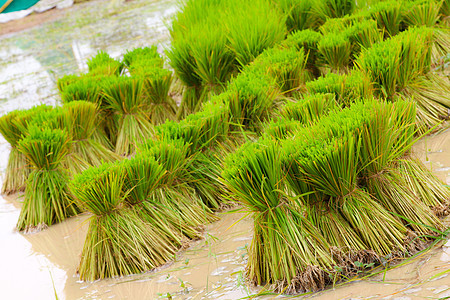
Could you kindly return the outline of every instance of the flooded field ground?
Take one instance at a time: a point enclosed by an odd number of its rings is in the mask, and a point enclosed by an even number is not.
[[[0,197],[0,299],[219,299],[237,299],[257,294],[259,290],[246,286],[244,278],[248,247],[252,237],[252,219],[243,212],[220,214],[222,220],[207,226],[203,239],[192,243],[191,247],[174,257],[174,261],[154,271],[127,277],[89,282],[80,282],[76,275],[76,269],[86,234],[89,216],[85,214],[70,219],[37,234],[24,235],[14,231],[21,207],[20,197]],[[176,10],[176,0],[156,1],[138,0],[124,3],[96,0],[72,8],[63,18],[20,32],[0,37],[0,115],[18,108],[28,108],[40,103],[54,104],[59,101],[56,86],[56,79],[66,74],[86,71],[86,60],[100,50],[104,50],[114,57],[119,57],[128,49],[156,44],[162,53],[168,43],[167,20]],[[387,272],[377,269],[380,274],[364,279],[365,273],[347,283],[318,293],[303,297],[315,299],[444,299],[450,295],[450,244],[444,240],[442,244]],[[446,183],[450,185],[450,129],[437,135],[422,139],[415,147],[415,154]],[[5,140],[0,138],[0,171],[4,173],[10,148]],[[266,295],[257,298],[266,299],[285,297]]]

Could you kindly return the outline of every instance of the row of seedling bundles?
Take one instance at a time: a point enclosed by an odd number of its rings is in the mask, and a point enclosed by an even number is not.
[[[409,101],[398,101],[394,103],[380,102],[376,100],[364,100],[342,110],[333,111],[320,119],[313,126],[305,127],[301,126],[293,127],[283,135],[264,134],[257,142],[248,142],[226,158],[222,178],[233,196],[251,212],[254,220],[254,237],[250,246],[247,273],[249,280],[258,285],[271,285],[277,292],[297,293],[321,290],[327,285],[351,276],[382,261],[411,255],[422,249],[428,238],[440,233],[443,228],[442,221],[436,216],[445,214],[449,204],[450,191],[417,160],[411,156],[410,149],[415,140],[414,135],[415,105]]]

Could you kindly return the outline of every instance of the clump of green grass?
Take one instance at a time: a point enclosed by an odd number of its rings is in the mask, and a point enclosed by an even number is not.
[[[252,282],[259,285],[272,283],[277,291],[288,293],[296,293],[304,291],[314,291],[322,288],[329,282],[328,271],[336,264],[331,256],[328,244],[320,233],[300,212],[293,208],[289,200],[284,194],[283,172],[281,166],[280,156],[274,142],[267,141],[260,143],[248,143],[227,158],[225,168],[222,175],[228,187],[239,201],[253,214],[255,234],[249,249],[249,258],[247,266],[247,275]]]
[[[142,61],[146,61],[147,64],[156,67],[162,68],[164,64],[164,61],[159,54],[155,45],[150,47],[136,48],[132,50],[128,50],[123,57],[123,63],[127,68],[131,68],[133,65]]]
[[[314,13],[324,21],[330,18],[338,18],[343,17],[347,15],[352,14],[355,9],[355,1],[351,0],[321,0],[319,1],[315,1],[314,6]]]
[[[96,55],[88,60],[87,63],[90,74],[101,75],[120,75],[124,66],[121,62],[110,57],[109,54],[101,50],[99,50]]]
[[[313,13],[314,9],[314,1],[287,0],[283,0],[281,1],[272,1],[282,10],[286,17],[286,24],[288,31],[302,30],[311,29],[315,29],[322,23],[322,19],[319,18]]]
[[[80,280],[92,280],[122,276],[139,273],[150,270],[167,262],[173,255],[174,251],[169,240],[153,227],[141,219],[134,209],[125,207],[125,199],[130,191],[124,188],[126,174],[124,169],[119,167],[116,162],[90,168],[75,177],[71,182],[70,187],[75,196],[78,203],[93,214],[91,218],[78,269]]]
[[[349,39],[352,44],[352,58],[356,58],[358,56],[362,49],[366,49],[371,47],[374,44],[381,42],[383,39],[382,32],[378,30],[376,21],[372,20],[364,20],[347,28],[344,33]]]
[[[275,140],[283,140],[287,138],[292,134],[299,130],[303,125],[296,120],[284,117],[277,119],[272,119],[268,122],[264,124],[264,137],[267,138],[269,137]]]
[[[58,129],[31,127],[28,130],[28,135],[18,142],[18,148],[26,157],[28,161],[32,166],[32,170],[28,177],[26,185],[24,202],[17,225],[17,230],[24,230],[27,232],[43,229],[55,223],[60,222],[73,215],[76,215],[80,210],[75,204],[67,186],[68,180],[68,174],[61,168],[61,164],[68,153],[69,153],[70,141],[67,133]]]
[[[117,136],[115,146],[115,152],[120,155],[128,155],[134,153],[137,145],[143,142],[153,135],[153,128],[149,120],[148,113],[148,107],[143,96],[143,83],[142,79],[131,78],[127,77],[116,77],[110,79],[104,86],[104,91],[105,99],[109,107],[114,113],[114,127],[113,132],[117,132]]]

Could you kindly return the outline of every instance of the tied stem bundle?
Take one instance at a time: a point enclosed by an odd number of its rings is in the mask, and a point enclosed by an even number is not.
[[[68,136],[66,132],[58,129],[42,129],[32,126],[29,130],[29,134],[18,143],[19,150],[27,157],[28,162],[32,165],[32,170],[27,180],[24,203],[19,218],[17,225],[18,230],[23,230],[27,231],[40,230],[55,223],[61,222],[67,218],[80,212],[79,207],[75,204],[67,186],[68,179],[68,175],[61,167],[62,162],[69,151],[70,144]]]

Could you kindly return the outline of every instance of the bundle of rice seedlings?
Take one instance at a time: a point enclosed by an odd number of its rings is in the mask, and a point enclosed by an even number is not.
[[[325,64],[331,69],[331,72],[342,73],[346,73],[349,64],[352,51],[351,43],[345,34],[328,34],[323,37],[320,41],[318,45],[318,50],[321,55],[323,59]]]
[[[258,285],[273,284],[275,291],[287,293],[298,293],[304,291],[315,291],[321,289],[330,282],[329,271],[336,263],[331,256],[329,246],[318,230],[297,210],[292,207],[290,201],[284,194],[283,177],[279,152],[274,142],[265,141],[260,143],[248,143],[226,159],[226,164],[222,175],[228,188],[233,192],[234,196],[252,212],[254,221],[254,236],[249,251],[249,259],[247,265],[247,276],[251,282]]]
[[[164,61],[159,54],[156,46],[146,47],[136,48],[132,50],[127,50],[123,57],[123,63],[128,69],[137,62],[146,61],[148,65],[152,64],[155,68],[156,67],[162,68],[164,64]]]
[[[101,50],[99,50],[95,56],[89,59],[88,59],[87,63],[90,74],[101,75],[120,75],[124,66],[121,62],[110,57],[109,54]]]
[[[395,159],[401,156],[408,150],[411,145],[408,141],[412,140],[415,131],[409,130],[414,127],[415,115],[415,108],[412,102],[397,101],[394,105],[383,103],[373,106],[371,116],[361,133],[361,156],[362,174],[366,179],[366,185],[370,191],[386,209],[402,217],[414,231],[420,235],[424,235],[429,234],[429,227],[441,229],[442,225],[439,219],[435,217],[431,210],[409,189],[407,183],[403,179],[403,175],[390,166]]]
[[[368,12],[371,17],[377,22],[379,29],[384,29],[386,34],[389,36],[394,36],[399,33],[400,29],[400,25],[402,20],[402,3],[397,1],[391,0],[386,1],[381,1],[375,4],[370,7]]]
[[[77,81],[79,78],[79,76],[74,74],[69,74],[57,79],[57,87],[59,92],[62,93],[65,88],[72,83]]]
[[[357,13],[350,15],[346,15],[342,17],[338,18],[331,18],[327,19],[325,23],[319,28],[320,32],[324,35],[331,34],[338,34],[343,32],[350,27],[362,22],[367,19],[366,15],[362,13]]]
[[[296,31],[290,34],[281,44],[282,46],[289,47],[294,47],[298,50],[303,49],[307,55],[307,59],[306,68],[312,73],[314,77],[320,76],[320,71],[316,65],[316,63],[318,56],[318,44],[322,37],[321,33],[308,29],[306,30]]]
[[[104,162],[108,162],[120,159],[120,157],[93,138],[94,133],[96,130],[98,114],[98,106],[93,103],[85,101],[73,101],[64,105],[61,110],[61,114],[59,117],[59,122],[62,128],[65,128],[68,132],[72,142],[71,155],[68,156],[70,157],[76,156],[90,166],[98,166]],[[83,167],[77,171],[83,170],[85,168]]]
[[[319,77],[318,79],[306,83],[306,89],[311,94],[325,94],[330,93],[334,94],[338,103],[342,106],[348,106],[357,99],[364,98],[370,98],[373,94],[373,89],[370,77],[363,72],[356,69],[354,69],[347,75],[343,74],[339,75],[334,73],[329,73],[323,77]]]
[[[149,201],[159,203],[172,213],[178,215],[178,226],[181,226],[180,230],[189,238],[197,238],[202,229],[204,224],[217,220],[208,207],[204,205],[200,197],[196,194],[195,189],[188,184],[191,179],[190,169],[194,158],[189,153],[189,145],[182,140],[162,140],[156,141],[150,140],[140,146],[140,151],[146,151],[147,155],[151,155],[166,171],[161,180],[161,186],[152,193],[149,197]]]
[[[62,162],[69,151],[70,145],[70,141],[66,132],[58,129],[53,130],[48,128],[43,129],[33,126],[28,129],[28,135],[18,142],[18,148],[21,153],[25,155],[32,168],[27,180],[23,207],[22,207],[17,225],[17,230],[24,230],[28,232],[37,230],[41,230],[55,223],[60,222],[73,215],[76,215],[80,210],[75,204],[67,186],[68,180],[68,175],[61,167]]]
[[[70,82],[71,83],[63,84],[61,83],[60,95],[63,103],[68,103],[72,101],[82,100],[100,104],[101,98],[101,86],[100,82],[102,77],[100,76],[89,76],[85,75],[77,78]]]
[[[302,30],[309,29],[315,29],[322,23],[321,19],[317,17],[317,15],[313,14],[314,2],[312,1],[290,0],[282,0],[280,1],[274,1],[274,3],[280,7],[280,8],[286,16],[286,24],[288,31]]]
[[[406,1],[404,9],[403,17],[403,21],[406,26],[426,26],[430,27],[435,26],[439,19],[440,15],[440,11],[443,1],[427,0],[419,0],[415,1]]]
[[[277,96],[278,92],[272,79],[260,69],[255,69],[247,68],[237,77],[230,83],[227,90],[223,96],[228,104],[230,113],[230,120],[231,124],[235,124],[233,127],[243,126],[244,128],[253,129],[257,128],[261,122],[267,119],[270,115],[273,108],[276,104],[275,100]]]
[[[316,209],[335,210],[334,216],[340,213],[357,234],[340,238],[325,236],[328,240],[338,243],[340,239],[343,244],[335,245],[344,250],[372,250],[378,255],[384,256],[394,252],[404,250],[404,241],[406,234],[406,227],[379,204],[373,200],[367,192],[358,187],[359,155],[359,141],[351,135],[331,138],[320,138],[320,132],[310,132],[311,140],[302,143],[298,141],[291,146],[287,145],[287,154],[290,158],[284,163],[287,169],[290,185],[298,193],[303,191],[297,182],[305,180],[312,187],[312,191],[316,191],[325,196],[326,202],[316,208],[313,204],[311,209],[317,219],[322,213]],[[323,224],[322,233],[334,234],[329,228],[335,226],[343,232],[352,232],[345,222],[337,223],[340,219],[326,220],[321,219],[315,225]],[[367,248],[360,249],[364,244]]]
[[[153,62],[142,61],[144,62],[135,62],[130,69],[131,77],[142,79],[143,81],[143,93],[148,106],[148,111],[150,115],[150,121],[153,125],[157,125],[163,123],[168,119],[171,120],[175,120],[177,107],[175,101],[168,95],[170,87],[172,83],[172,72],[166,69],[156,67],[152,67]]]
[[[304,71],[307,58],[303,49],[298,50],[294,48],[283,48],[275,47],[266,50],[257,58],[252,66],[255,68],[260,68],[268,73],[275,81],[280,91],[286,93],[290,93],[293,91],[298,89],[300,85],[306,81],[308,76]]]
[[[140,79],[125,77],[116,77],[111,79],[104,86],[104,95],[109,107],[114,113],[115,126],[117,134],[115,146],[115,152],[120,155],[128,155],[134,153],[137,145],[143,142],[153,135],[153,128],[148,117],[148,108],[143,95],[143,81]]]
[[[450,189],[438,178],[429,170],[425,167],[421,161],[409,155],[398,159],[394,162],[394,166],[398,171],[404,181],[410,189],[424,204],[430,207],[435,214],[440,217],[450,214],[449,204],[450,202]]]
[[[186,245],[186,239],[182,233],[185,230],[189,230],[186,225],[181,227],[177,225],[180,223],[179,216],[166,208],[162,203],[150,201],[149,197],[162,183],[162,179],[166,171],[149,153],[143,152],[136,155],[132,158],[123,160],[120,164],[120,168],[124,169],[125,175],[124,191],[128,194],[125,199],[126,203],[134,209],[140,218],[153,227],[154,231],[168,241],[168,250],[176,252],[181,247]]]
[[[46,111],[51,109],[51,107],[46,105],[40,105],[27,110],[20,111],[16,110],[8,113],[0,117],[0,132],[12,148],[9,155],[2,188],[2,193],[9,195],[24,190],[26,181],[30,171],[28,164],[25,157],[18,149],[18,143],[28,132],[29,123],[34,116],[42,111]]]
[[[264,131],[263,138],[271,138],[275,140],[283,140],[287,138],[299,130],[303,126],[296,120],[283,117],[278,119],[272,119],[267,123],[264,124]]]
[[[338,18],[343,17],[346,15],[352,14],[355,8],[355,4],[356,4],[354,0],[321,0],[319,1],[315,1],[313,10],[316,15],[324,21],[330,18]]]
[[[285,118],[291,120],[295,120],[303,124],[307,125],[311,125],[324,115],[325,115],[331,110],[335,109],[337,105],[334,94],[322,94],[319,93],[307,96],[301,99],[295,99],[296,101],[287,102],[285,106],[280,109],[280,115]]]
[[[364,20],[353,25],[345,30],[345,35],[347,35],[352,44],[352,55],[354,58],[358,56],[362,49],[370,48],[372,45],[377,43],[383,40],[382,32],[378,30],[377,23],[373,20]]]
[[[104,164],[98,167],[93,167],[76,176],[71,182],[70,187],[78,203],[93,214],[90,221],[88,231],[82,253],[78,271],[81,280],[93,280],[118,276],[124,276],[150,270],[163,264],[172,258],[175,251],[171,242],[151,225],[144,222],[138,215],[134,209],[124,207],[124,202],[128,191],[124,189],[125,176],[125,170],[116,164]]]
[[[272,47],[284,39],[287,30],[284,17],[280,11],[274,8],[270,0],[238,1],[234,0],[232,8],[226,16],[228,33],[227,37],[229,42],[230,49],[234,52],[237,61],[242,67],[247,65],[251,62],[261,53],[267,48]]]

